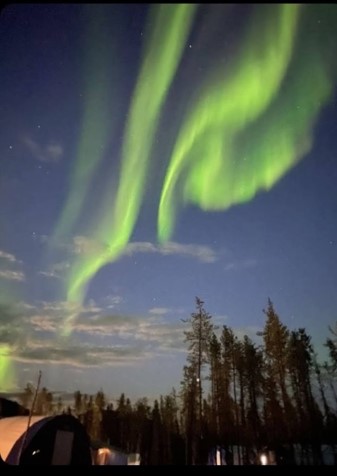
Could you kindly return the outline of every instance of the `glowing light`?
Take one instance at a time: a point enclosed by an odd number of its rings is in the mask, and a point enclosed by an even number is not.
[[[261,191],[268,191],[309,152],[313,142],[313,130],[320,112],[332,96],[336,68],[332,35],[336,9],[332,12],[326,7],[323,21],[327,26],[325,34],[312,19],[315,14],[310,6],[289,4],[255,6],[238,50],[223,68],[223,62],[213,63],[216,67],[205,73],[205,80],[195,92],[195,101],[190,103],[177,134],[165,175],[159,203],[157,231],[159,241],[166,241],[172,236],[178,211],[185,205],[193,204],[204,210],[225,210],[234,205],[250,201]],[[107,177],[108,186],[103,192],[102,205],[92,221],[88,236],[104,245],[98,250],[77,256],[69,274],[66,285],[67,300],[73,303],[75,311],[66,318],[64,334],[69,334],[77,313],[75,304],[83,301],[89,281],[106,264],[116,260],[123,252],[129,241],[138,218],[150,169],[153,144],[164,104],[184,51],[192,58],[202,37],[207,40],[207,30],[193,42],[189,36],[197,6],[188,4],[152,6],[146,32],[139,73],[132,96],[123,138],[118,184],[115,188],[115,177]],[[105,96],[109,88],[108,81],[104,75],[107,53],[103,53],[99,64],[103,77],[99,88],[93,87],[99,82],[88,74],[87,101],[78,156],[71,182],[71,192],[54,236],[68,229],[76,219],[83,204],[91,179],[102,158],[101,151],[109,133],[107,116]]]
[[[252,193],[244,186],[239,189],[233,185],[235,162],[231,158],[237,135],[260,116],[267,108],[277,93],[287,70],[291,58],[299,11],[299,5],[279,5],[272,11],[266,11],[269,15],[253,17],[251,25],[236,63],[227,77],[218,72],[216,80],[207,85],[203,94],[188,116],[177,139],[165,179],[160,201],[158,221],[158,232],[160,240],[166,240],[171,236],[175,217],[175,208],[177,199],[176,190],[177,182],[183,170],[188,172],[183,187],[183,200],[197,203],[201,208],[214,210],[227,208],[239,199],[247,199]]]
[[[13,378],[14,374],[11,362],[10,349],[9,344],[2,344],[0,347],[0,391],[7,391],[13,389]]]
[[[161,110],[182,55],[197,5],[181,4],[179,5],[157,5],[152,8],[148,28],[145,35],[146,40],[142,64],[132,99],[123,144],[120,178],[113,210],[111,206],[111,200],[106,200],[101,213],[102,219],[98,224],[93,236],[108,245],[105,252],[78,260],[73,267],[69,280],[68,293],[68,300],[77,302],[83,299],[86,285],[89,281],[101,267],[117,258],[128,243],[136,221],[142,201],[154,134],[157,128]],[[106,196],[110,196],[109,189]]]
[[[303,7],[289,4],[274,6],[263,6],[264,12],[253,18],[238,58],[228,74],[218,72],[215,81],[209,81],[196,104],[190,111],[179,133],[166,174],[158,211],[158,239],[163,242],[172,236],[177,212],[182,204],[192,203],[204,210],[226,210],[231,206],[249,201],[260,191],[269,189],[311,149],[313,127],[320,111],[331,97],[333,81],[323,54],[324,40],[313,34],[308,37],[303,26],[309,26],[310,11],[299,20]]]
[[[80,136],[77,152],[77,157],[71,172],[69,193],[53,236],[53,242],[69,231],[81,212],[92,178],[103,158],[103,149],[111,133],[111,122],[108,99],[111,95],[111,52],[112,46],[109,38],[105,6],[94,6],[88,5],[84,9],[87,31],[85,32],[83,49],[86,56],[86,60],[83,73],[84,81],[84,93],[82,121]]]

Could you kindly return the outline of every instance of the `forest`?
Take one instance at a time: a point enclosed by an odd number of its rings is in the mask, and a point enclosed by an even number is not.
[[[270,299],[265,310],[265,325],[259,335],[258,344],[246,335],[240,339],[226,324],[220,328],[215,325],[202,300],[197,297],[195,310],[184,322],[186,326],[185,337],[187,356],[179,389],[173,388],[170,394],[160,396],[151,403],[146,396],[133,403],[123,392],[114,406],[107,398],[102,389],[93,395],[82,394],[80,390],[74,392],[73,405],[64,405],[61,397],[54,401],[53,393],[44,387],[36,393],[32,384],[27,384],[22,395],[21,402],[24,407],[31,408],[35,392],[34,414],[49,414],[72,413],[80,419],[90,436],[93,446],[109,445],[127,452],[140,453],[142,465],[186,465],[209,464],[209,455],[212,448],[221,447],[226,451],[226,464],[258,464],[257,455],[263,450],[273,450],[276,456],[276,464],[295,464],[295,451],[297,455],[297,464],[323,464],[323,446],[329,448],[337,465],[337,400],[336,387],[337,365],[337,329],[328,328],[329,336],[324,344],[327,349],[327,361],[321,362],[313,346],[311,337],[304,328],[292,330],[283,324]]]

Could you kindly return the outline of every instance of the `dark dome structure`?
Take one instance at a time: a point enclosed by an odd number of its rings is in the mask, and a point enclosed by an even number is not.
[[[74,417],[70,415],[60,415],[49,417],[32,417],[30,426],[27,431],[28,417],[21,416],[6,418],[0,420],[0,453],[3,460],[7,463],[13,465],[84,465],[88,466],[92,464],[90,444],[90,440],[82,424]]]

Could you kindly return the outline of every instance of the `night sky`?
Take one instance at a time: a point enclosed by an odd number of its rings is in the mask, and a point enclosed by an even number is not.
[[[230,325],[240,338],[246,333],[260,343],[256,333],[263,328],[265,317],[262,311],[270,297],[282,321],[292,329],[305,326],[323,359],[326,353],[322,345],[337,319],[337,160],[336,78],[337,5],[108,5],[21,5],[10,5],[0,12],[0,144],[1,158],[0,195],[0,392],[21,389],[42,370],[42,384],[52,390],[94,392],[101,388],[113,398],[124,392],[131,398],[164,394],[179,385],[186,356],[182,322],[195,308],[195,296],[201,297],[217,325]]]

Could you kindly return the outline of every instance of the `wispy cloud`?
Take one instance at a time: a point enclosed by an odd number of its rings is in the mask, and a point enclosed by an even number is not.
[[[21,264],[22,262],[16,258],[13,254],[8,253],[1,250],[0,251],[0,259],[2,259],[7,261],[11,263],[14,263]]]
[[[0,269],[0,278],[1,278],[12,281],[25,281],[25,276],[23,272],[9,269]],[[12,267],[12,265],[15,265],[22,264],[22,261],[18,260],[13,254],[0,250],[0,263],[1,261],[5,262],[5,264],[6,268],[8,267],[6,266]]]
[[[0,278],[13,281],[25,281],[25,276],[23,272],[21,271],[4,270],[0,270]]]
[[[50,278],[62,279],[64,276],[64,271],[65,271],[70,268],[70,264],[68,261],[64,261],[59,263],[54,264],[46,271],[39,271],[38,274],[45,277]]]
[[[118,295],[109,295],[105,297],[103,301],[104,301],[105,307],[108,309],[113,309],[123,302],[123,300],[122,296]]]
[[[107,251],[108,246],[102,242],[87,237],[82,235],[78,235],[73,237],[72,237],[71,241],[62,241],[57,243],[53,243],[54,245],[72,255],[86,255],[95,254]],[[46,244],[50,243],[50,237],[47,235],[41,235],[40,238],[41,243]]]
[[[43,162],[53,163],[57,163],[61,159],[63,155],[63,147],[58,143],[52,142],[44,146],[42,146],[35,141],[31,137],[25,136],[22,140],[30,152],[33,157],[37,160]]]
[[[12,349],[12,358],[17,361],[30,364],[50,364],[67,365],[77,367],[93,367],[129,365],[135,365],[146,359],[152,358],[154,354],[143,347],[138,348],[125,345],[98,346],[86,344],[64,343],[56,343],[53,341],[40,340],[42,341],[30,341],[26,346]]]
[[[80,235],[73,237],[73,244],[71,248],[71,251],[76,254],[94,254],[103,252],[107,250],[108,246],[101,242]]]
[[[255,259],[247,259],[247,260],[232,262],[227,263],[224,268],[225,271],[234,271],[242,269],[251,268],[256,266],[257,264],[257,260]]]
[[[109,337],[135,343],[140,341],[147,345],[151,345],[152,348],[162,349],[170,349],[174,348],[178,350],[182,348],[183,338],[182,326],[180,322],[170,323],[165,322],[160,316],[132,316],[120,314],[104,315],[100,312],[96,312],[103,310],[93,307],[83,308],[82,312],[79,311],[77,320],[73,327],[73,334],[80,334],[85,341],[91,336]],[[47,332],[56,333],[62,326],[67,313],[73,313],[73,308],[69,305],[52,303],[50,306],[44,306],[44,310],[38,309],[36,313],[32,314],[29,321],[33,329],[38,332],[42,331]]]
[[[72,312],[72,306],[65,302],[42,302],[35,306],[20,304],[13,306],[0,305],[1,316],[0,327],[0,343],[9,344],[11,357],[17,361],[30,364],[50,364],[67,365],[77,367],[91,367],[106,366],[135,365],[156,356],[184,350],[183,335],[180,323],[176,324],[166,323],[159,317],[148,316],[144,317],[120,315],[101,315],[102,310],[92,301],[82,308],[70,339],[59,338],[57,334],[63,323],[67,312]]]
[[[61,277],[58,274],[52,271],[39,271],[38,274],[45,277],[50,278],[55,278],[59,279]]]
[[[75,311],[79,313],[98,313],[102,311],[102,308],[97,305],[94,300],[91,299],[86,305],[73,302],[65,301],[54,301],[48,302],[42,301],[40,304],[40,308],[45,312],[54,312],[62,314],[69,312],[73,312]]]
[[[170,312],[170,309],[168,308],[151,308],[150,310],[149,308],[149,313],[155,315],[165,315]]]
[[[20,311],[22,309],[18,306],[11,305],[2,302],[0,305],[0,344],[7,344],[11,345],[19,340],[24,322],[24,320]]]
[[[183,244],[175,242],[169,242],[162,245],[154,244],[150,242],[130,242],[125,248],[120,256],[134,256],[135,254],[144,253],[159,254],[165,256],[176,256],[189,257],[197,260],[203,263],[214,263],[220,258],[219,253],[210,247],[205,245],[187,244]],[[58,246],[71,254],[82,255],[86,255],[103,253],[108,250],[108,245],[102,242],[82,235],[73,236],[71,243],[67,242],[59,243]],[[41,241],[45,243],[49,241],[48,237],[44,235],[41,237]]]
[[[163,255],[176,255],[190,257],[194,258],[204,263],[214,263],[219,257],[217,253],[212,248],[208,246],[192,244],[182,244],[175,242],[169,242],[162,245],[156,245],[149,242],[132,242],[134,243],[129,243],[124,252],[125,255],[131,256],[137,253],[157,253]]]

